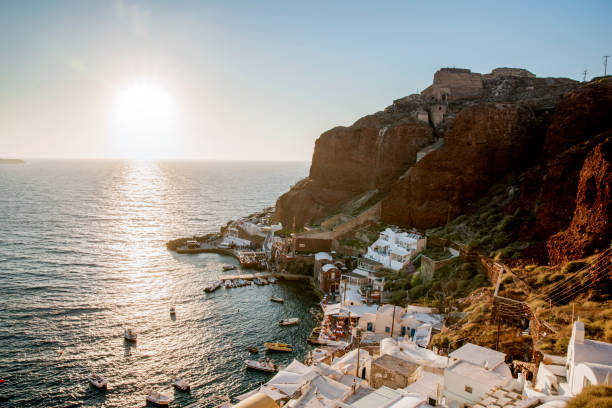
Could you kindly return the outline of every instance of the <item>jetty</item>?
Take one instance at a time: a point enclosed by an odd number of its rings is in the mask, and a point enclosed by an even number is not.
[[[269,272],[264,272],[260,273],[240,274],[227,274],[221,275],[217,278],[222,281],[228,280],[233,281],[238,279],[247,280],[253,280],[257,278],[261,279],[262,278],[269,279],[267,278],[273,277],[277,279],[292,280],[312,280],[312,276],[304,275],[283,273]]]

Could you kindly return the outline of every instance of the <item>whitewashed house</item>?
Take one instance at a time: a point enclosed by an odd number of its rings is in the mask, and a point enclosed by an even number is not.
[[[423,250],[426,245],[426,237],[422,237],[418,234],[403,232],[396,232],[388,227],[385,231],[381,232],[378,240],[368,247],[367,253],[365,257],[380,263],[385,267],[397,271],[403,268],[410,260],[413,255]]]
[[[449,355],[451,362],[444,372],[444,384],[443,395],[446,399],[447,404],[454,402],[457,406],[472,405],[486,397],[489,391],[512,381],[512,376],[508,367],[505,363],[505,354],[491,349],[468,343]]]

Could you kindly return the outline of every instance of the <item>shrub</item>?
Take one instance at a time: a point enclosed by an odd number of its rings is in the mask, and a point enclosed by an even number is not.
[[[606,385],[598,385],[583,388],[582,392],[572,399],[567,402],[566,408],[612,408],[612,386]]]
[[[588,266],[589,266],[589,264],[585,262],[581,261],[573,261],[566,264],[565,264],[561,270],[563,274],[573,273],[578,271]]]

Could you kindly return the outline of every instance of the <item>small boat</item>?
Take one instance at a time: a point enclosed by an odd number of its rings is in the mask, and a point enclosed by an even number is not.
[[[246,348],[248,349],[247,350],[252,353],[257,353],[260,351],[257,348],[250,346]]]
[[[170,315],[175,315],[176,313],[175,306],[174,305],[169,308]]]
[[[264,284],[262,282],[259,278],[255,278],[253,281],[254,284],[259,286]]]
[[[182,378],[178,377],[172,380],[172,385],[176,388],[182,391],[189,391],[190,389],[190,384],[183,380]]]
[[[261,278],[262,285],[267,285],[269,283],[265,278]]]
[[[277,282],[277,278],[273,277],[269,277],[271,278],[268,278],[268,282],[272,284],[276,283]]]
[[[288,326],[298,324],[299,320],[299,318],[287,318],[289,319],[284,319],[280,320],[278,324],[281,326]]]
[[[279,303],[284,303],[284,299],[279,297],[272,296],[270,299],[271,301]]]
[[[218,289],[221,285],[222,284],[221,281],[215,281],[206,286],[204,289],[205,292],[213,292]]]
[[[256,361],[254,360],[245,360],[246,368],[248,369],[272,373],[277,371],[276,365],[269,359],[265,360]]]
[[[293,349],[292,345],[283,343],[269,342],[265,342],[264,345],[268,351],[276,351],[291,352],[294,350]]]
[[[227,271],[236,269],[236,266],[232,265],[225,265],[222,267],[223,271]]]
[[[155,391],[151,391],[148,395],[147,394],[146,401],[162,406],[168,406],[171,401],[173,400],[171,396],[167,394]]]
[[[234,286],[232,282],[233,281],[227,280],[226,280],[224,284],[226,288],[230,288],[234,287]]]
[[[106,389],[108,383],[107,379],[93,372],[87,376],[88,380],[94,387],[95,387],[99,389]]]
[[[125,328],[124,333],[124,337],[126,341],[132,342],[136,342],[137,340],[137,333],[131,328]]]

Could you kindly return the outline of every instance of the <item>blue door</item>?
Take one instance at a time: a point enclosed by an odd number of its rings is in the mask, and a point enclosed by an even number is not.
[[[372,322],[368,322],[367,325],[367,331],[373,331],[373,326]]]
[[[413,328],[411,328],[411,332],[410,336],[413,337],[415,332],[415,329]]]

